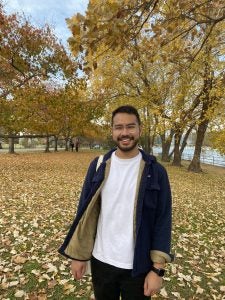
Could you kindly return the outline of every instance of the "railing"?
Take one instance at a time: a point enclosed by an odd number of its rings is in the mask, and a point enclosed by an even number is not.
[[[201,162],[205,164],[209,164],[212,165],[225,167],[225,156],[221,155],[215,150],[207,148],[203,148],[202,153],[200,159]],[[191,161],[192,160],[194,151],[194,147],[186,147],[182,155],[182,159],[185,160]],[[153,147],[154,155],[161,155],[161,151],[162,151],[161,147]]]
[[[210,156],[203,154],[202,156],[201,154],[200,160],[202,163],[207,164],[218,166],[222,166],[225,167],[225,158],[224,160],[217,156]],[[182,156],[182,159],[185,160],[189,160],[191,161],[193,157],[193,155],[189,154],[185,154],[185,152]]]

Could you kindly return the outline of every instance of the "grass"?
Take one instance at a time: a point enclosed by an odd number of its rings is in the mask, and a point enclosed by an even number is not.
[[[0,299],[35,299],[39,300],[50,299],[78,299],[89,300],[92,294],[90,277],[86,277],[80,281],[74,281],[69,270],[69,261],[58,255],[57,251],[74,217],[81,188],[86,171],[90,161],[97,155],[96,151],[83,151],[76,153],[21,153],[17,155],[1,154],[0,159],[1,170],[0,183],[0,230],[1,234],[0,255]],[[172,252],[176,252],[176,259],[174,263],[168,265],[164,286],[159,295],[153,297],[157,299],[221,299],[225,299],[225,213],[225,169],[219,167],[203,166],[204,173],[199,174],[189,173],[184,162],[184,167],[178,168],[166,165],[171,183],[173,198],[173,233]]]

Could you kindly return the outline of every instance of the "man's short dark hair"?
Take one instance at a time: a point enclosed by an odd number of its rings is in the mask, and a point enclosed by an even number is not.
[[[135,115],[137,119],[139,125],[141,124],[140,117],[138,112],[136,108],[130,105],[123,105],[125,106],[121,106],[116,109],[112,112],[112,123],[113,125],[113,120],[116,114],[121,113],[125,113],[133,115]]]

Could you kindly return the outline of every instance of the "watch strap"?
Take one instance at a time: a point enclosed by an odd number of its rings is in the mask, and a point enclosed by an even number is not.
[[[165,269],[160,269],[153,266],[152,265],[151,270],[157,274],[158,276],[163,277],[165,273]]]

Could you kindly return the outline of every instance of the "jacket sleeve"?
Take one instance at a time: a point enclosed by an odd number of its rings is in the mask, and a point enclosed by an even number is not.
[[[172,255],[170,254],[171,240],[172,218],[172,201],[170,185],[167,173],[163,166],[159,165],[159,170],[158,177],[160,189],[158,196],[156,211],[156,215],[153,234],[152,241],[152,249],[150,254],[153,262],[160,262],[158,263],[166,262],[170,262],[172,259]]]
[[[79,215],[81,211],[86,204],[86,200],[88,196],[91,191],[92,183],[92,179],[96,171],[96,167],[98,158],[95,158],[91,163],[88,169],[83,185],[81,192],[81,193],[77,210],[77,215]]]
[[[62,245],[59,249],[58,252],[66,257],[71,258],[73,258],[68,256],[65,252],[65,250],[70,241],[72,237],[76,227],[80,219],[87,204],[87,200],[88,196],[91,191],[92,183],[92,179],[96,171],[97,158],[91,162],[91,163],[88,169],[84,182],[81,193],[77,211],[76,216],[68,232]]]

